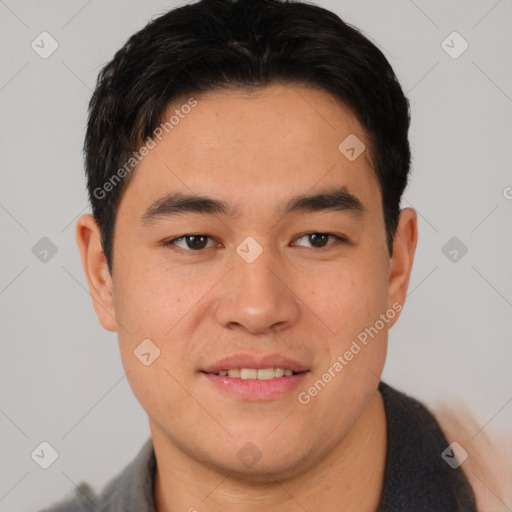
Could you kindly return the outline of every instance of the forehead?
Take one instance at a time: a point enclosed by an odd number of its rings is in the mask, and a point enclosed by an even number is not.
[[[177,190],[182,192],[230,197],[234,203],[261,206],[261,200],[267,203],[278,196],[283,199],[290,195],[302,193],[317,186],[324,188],[331,185],[347,186],[352,192],[367,197],[381,193],[372,168],[367,140],[363,129],[349,109],[330,94],[306,86],[274,85],[251,92],[243,90],[222,90],[193,96],[196,103],[193,108],[183,108],[187,103],[187,98],[176,101],[167,109],[163,122],[168,124],[156,146],[140,161],[126,194],[146,204],[163,194]],[[361,153],[355,160],[353,150]],[[172,117],[172,129],[169,123]]]

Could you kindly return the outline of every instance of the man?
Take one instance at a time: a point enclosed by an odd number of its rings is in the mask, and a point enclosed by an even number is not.
[[[381,382],[388,335],[404,306],[417,240],[416,211],[399,207],[410,167],[408,103],[387,60],[371,42],[332,13],[312,5],[274,0],[204,0],[167,12],[132,37],[101,72],[91,103],[85,146],[86,173],[93,215],[82,215],[77,224],[77,241],[96,313],[103,327],[118,334],[121,357],[132,389],[148,415],[151,437],[133,462],[98,495],[84,491],[52,511],[312,511],[476,511],[473,491],[457,460],[458,455],[433,417],[421,404]]]

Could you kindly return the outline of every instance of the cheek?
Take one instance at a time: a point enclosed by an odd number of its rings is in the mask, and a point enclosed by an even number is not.
[[[140,267],[135,264],[119,269],[114,287],[117,320],[121,326],[118,331],[119,348],[124,369],[133,392],[150,417],[159,417],[163,422],[172,421],[172,412],[189,406],[190,397],[185,393],[179,383],[183,383],[190,369],[186,367],[188,344],[191,334],[187,321],[187,315],[197,302],[201,294],[200,285],[191,283],[185,274],[140,263]]]
[[[322,351],[321,361],[312,380],[303,391],[311,401],[309,405],[315,412],[329,432],[338,432],[348,423],[355,421],[368,399],[373,395],[385,362],[387,342],[387,324],[381,320],[381,315],[387,312],[387,273],[385,260],[362,254],[360,258],[354,258],[338,266],[335,272],[320,273],[315,275],[315,279],[303,283],[304,291],[308,285],[308,307],[322,319],[322,324],[328,326],[330,333],[324,337],[324,342],[318,344],[318,349]],[[341,416],[332,416],[329,412],[334,406],[347,412]]]
[[[123,327],[118,330],[119,346],[125,370],[130,370],[135,394],[138,396],[148,390],[148,396],[151,400],[149,389],[169,389],[176,385],[172,375],[182,383],[194,370],[193,364],[197,359],[197,344],[192,342],[197,336],[197,330],[207,317],[211,302],[209,293],[224,274],[223,269],[201,271],[194,265],[185,266],[178,268],[169,266],[141,264],[139,268],[134,264],[121,269],[114,284],[114,290],[116,297],[116,318]],[[140,344],[148,338],[157,348],[153,349],[159,356],[150,367],[161,368],[160,372],[144,368],[134,354]],[[179,385],[175,391],[180,395]]]
[[[186,314],[197,302],[207,283],[200,279],[194,278],[190,270],[183,268],[163,268],[161,264],[153,265],[141,261],[139,266],[134,260],[131,265],[120,268],[114,279],[114,290],[116,310],[116,317],[120,323],[126,326],[128,331],[139,337],[146,337],[158,339],[164,339],[169,332]]]
[[[307,305],[330,328],[331,334],[335,333],[339,339],[350,339],[367,326],[372,325],[387,308],[387,273],[385,268],[374,261],[354,260],[348,262],[344,262],[337,266],[336,270],[318,273],[301,282],[301,286],[307,299]]]

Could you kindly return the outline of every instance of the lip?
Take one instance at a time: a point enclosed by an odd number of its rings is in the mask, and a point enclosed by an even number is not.
[[[297,361],[283,356],[277,353],[267,354],[256,354],[243,353],[239,354],[234,354],[220,359],[213,364],[200,370],[205,373],[216,373],[222,370],[245,368],[261,369],[275,367],[289,369],[296,373],[308,371],[310,369]]]
[[[249,379],[245,380],[238,378],[232,378],[228,376],[222,376],[212,373],[201,373],[202,377],[206,379],[222,392],[227,393],[230,397],[234,397],[246,401],[268,401],[277,399],[290,392],[301,384],[308,374],[308,370],[288,377],[283,377],[266,380],[257,380]]]
[[[309,372],[309,368],[295,360],[288,358],[276,353],[270,354],[236,354],[222,358],[213,364],[199,371],[206,379],[222,392],[234,397],[247,401],[267,401],[276,399],[288,393],[302,382]],[[215,374],[222,370],[245,368],[261,369],[271,367],[289,369],[297,373],[291,376],[264,380],[233,378]]]

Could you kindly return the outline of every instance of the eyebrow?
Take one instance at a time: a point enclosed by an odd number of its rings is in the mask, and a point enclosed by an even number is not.
[[[144,224],[149,224],[156,220],[163,218],[168,218],[189,213],[212,215],[222,215],[233,218],[238,217],[239,213],[233,206],[219,199],[206,196],[176,192],[166,195],[154,201],[142,215],[141,219]],[[328,189],[312,195],[301,195],[295,196],[286,201],[277,211],[277,215],[281,217],[291,213],[300,212],[325,212],[332,211],[348,213],[360,218],[367,210],[362,201],[350,192],[346,186]]]

